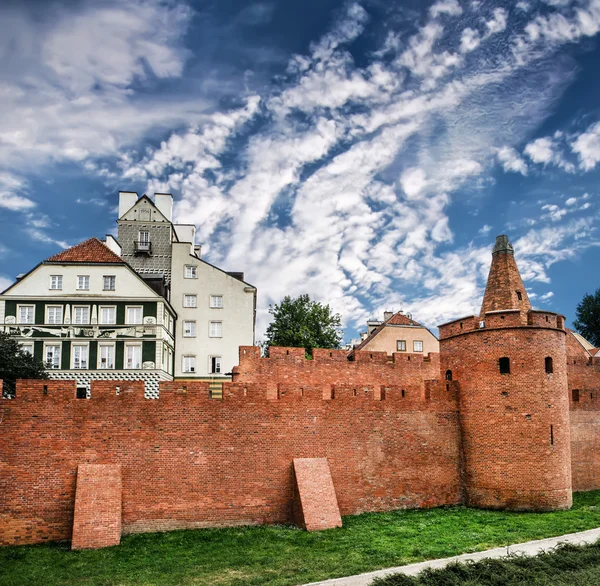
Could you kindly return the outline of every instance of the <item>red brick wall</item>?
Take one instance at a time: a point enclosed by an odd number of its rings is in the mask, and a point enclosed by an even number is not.
[[[389,364],[380,357],[363,357],[356,363],[343,362],[338,354],[309,361],[283,354],[278,359],[242,361],[243,374],[237,375],[238,382],[224,385],[224,400],[209,399],[208,383],[183,381],[162,384],[160,400],[143,399],[143,383],[93,382],[90,400],[75,398],[75,382],[47,381],[20,381],[15,399],[0,401],[0,433],[4,441],[0,456],[0,543],[27,543],[71,538],[77,466],[84,463],[120,464],[122,472],[122,528],[124,533],[176,528],[261,523],[292,522],[293,485],[292,462],[294,458],[328,458],[341,514],[458,503],[461,499],[455,383],[422,381],[435,373],[437,357],[428,362],[419,356],[403,356]]]
[[[567,394],[567,372],[564,331],[534,328],[484,329],[441,340],[442,369],[450,368],[459,385],[461,428],[465,462],[465,482],[468,504],[488,508],[539,509],[565,508],[571,506],[571,480],[569,411]],[[511,374],[500,374],[498,364],[499,357],[510,357]],[[553,357],[554,372],[546,375],[544,358]]]
[[[567,334],[567,344],[568,392],[571,410],[570,416],[571,424],[572,468],[573,490],[590,490],[600,488],[600,358],[590,358],[579,343],[571,334]]]

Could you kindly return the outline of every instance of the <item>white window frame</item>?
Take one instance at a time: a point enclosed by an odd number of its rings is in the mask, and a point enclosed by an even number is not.
[[[194,355],[186,355],[182,356],[182,372],[187,373],[195,373],[196,371],[196,356]],[[186,365],[186,361],[192,361],[193,365],[189,363]]]
[[[47,369],[56,370],[61,368],[62,350],[62,343],[45,343],[43,349],[43,363]],[[48,366],[47,356],[47,352],[50,347],[54,348],[58,348],[57,360],[53,360],[53,364],[56,363],[56,366]]]
[[[222,372],[222,356],[218,355],[212,355],[214,356],[209,356],[209,364],[208,366],[209,374],[221,374]],[[216,363],[217,365],[215,369],[213,369],[213,360],[217,361]]]
[[[116,287],[116,276],[114,275],[104,275],[103,278],[103,290],[106,291],[115,291]],[[112,287],[107,287],[107,279],[112,279]]]
[[[198,307],[197,302],[197,295],[195,294],[184,294],[183,297],[183,307],[186,308],[196,308]],[[193,305],[187,305],[187,300],[188,298],[193,299]]]
[[[397,347],[396,351],[399,352],[406,352],[407,350],[407,345],[406,340],[397,340]],[[402,348],[400,347],[401,343],[402,343],[404,347]]]
[[[77,275],[77,285],[76,289],[79,291],[86,291],[90,290],[90,276],[88,275]],[[88,286],[81,286],[82,284],[86,285]]]
[[[71,323],[74,325],[89,325],[90,323],[90,306],[80,305],[74,305],[72,309],[72,319]],[[87,309],[87,321],[78,322],[76,319],[77,309]]]
[[[142,344],[124,344],[124,369],[131,370],[137,370],[141,369],[142,365]],[[133,364],[129,367],[128,358],[128,349],[138,349],[139,353],[139,362],[137,366]]]
[[[17,318],[18,324],[35,324],[35,304],[18,304],[17,307]],[[30,317],[26,322],[21,319],[21,309],[25,309],[27,308],[31,310]]]
[[[34,344],[32,343],[21,343],[20,346],[21,351],[25,352],[31,355],[32,357],[34,354]]]
[[[97,369],[104,370],[110,370],[115,368],[116,354],[116,349],[115,344],[99,343],[98,346],[97,365]],[[105,366],[103,366],[102,361],[102,349],[110,349],[112,356],[112,363],[107,362]]]
[[[195,265],[185,265],[184,274],[184,278],[187,279],[197,279],[197,266]]]
[[[64,317],[64,309],[62,305],[46,305],[46,318],[45,323],[52,325],[59,325],[63,323]],[[60,320],[56,320],[56,314],[51,322],[50,315],[50,310],[57,310],[57,308],[60,312]]]
[[[62,290],[62,285],[63,275],[50,275],[50,284],[49,289],[52,290]]]
[[[104,305],[98,307],[98,323],[101,325],[115,325],[117,321],[117,306],[108,306]],[[112,309],[114,312],[114,321],[104,321],[102,314],[104,309]]]
[[[183,337],[188,338],[195,338],[197,334],[196,321],[192,320],[187,320],[183,321]],[[186,333],[187,325],[187,324],[191,324],[190,331],[190,333]]]
[[[222,338],[223,336],[223,322],[221,321],[210,321],[209,324],[209,337],[212,338]],[[218,328],[219,332],[218,334],[214,333],[213,332],[213,326],[217,326],[218,323]]]
[[[413,343],[413,352],[423,352],[423,341],[421,340],[414,340]],[[417,344],[420,344],[420,349],[417,349]]]
[[[74,343],[71,347],[71,369],[84,370],[89,369],[89,344],[85,343]],[[79,362],[80,362],[79,366],[76,366],[76,361],[75,357],[76,353],[76,349],[85,349],[85,366],[80,365],[82,361],[80,356]]]
[[[209,306],[210,308],[221,309],[223,308],[223,295],[221,294],[211,294],[210,297],[209,302]],[[220,299],[220,305],[219,303],[218,299],[219,301]]]
[[[143,306],[139,305],[129,305],[125,307],[125,323],[128,325],[139,325],[143,324]],[[129,320],[129,311],[133,309],[139,309],[140,313],[140,317],[139,321],[134,322]]]

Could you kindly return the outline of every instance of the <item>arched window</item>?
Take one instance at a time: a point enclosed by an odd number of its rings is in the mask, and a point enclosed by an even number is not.
[[[549,374],[553,373],[553,359],[550,357],[546,357],[545,360],[545,371],[548,375]]]
[[[510,374],[510,359],[507,357],[503,357],[499,359],[499,369],[501,374]]]
[[[447,370],[445,376],[447,381],[452,381],[452,372],[451,370]]]

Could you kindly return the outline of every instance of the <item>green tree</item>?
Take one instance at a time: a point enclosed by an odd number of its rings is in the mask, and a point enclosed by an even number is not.
[[[16,380],[21,378],[26,379],[47,379],[48,377],[43,362],[28,353],[23,351],[16,340],[8,334],[0,332],[0,378],[4,383],[2,391],[2,396],[9,397],[13,397],[15,393],[15,388]]]
[[[270,305],[269,312],[274,318],[266,330],[266,340],[262,347],[267,353],[270,346],[304,347],[307,355],[311,354],[313,348],[325,348],[338,349],[342,340],[341,315],[333,313],[329,305],[324,305],[310,299],[309,295],[305,294],[293,299],[289,296],[284,297],[280,304]]]
[[[594,294],[586,294],[578,305],[576,311],[576,319],[573,323],[576,330],[585,338],[596,347],[600,347],[600,288],[598,288]]]

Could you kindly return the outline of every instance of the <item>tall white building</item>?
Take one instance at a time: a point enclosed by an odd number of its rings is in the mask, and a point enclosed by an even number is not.
[[[131,192],[120,192],[118,228],[118,242],[122,250],[122,257],[151,286],[165,295],[176,312],[174,376],[178,378],[198,378],[217,381],[229,378],[228,374],[238,362],[238,349],[240,345],[253,345],[255,338],[256,288],[243,280],[243,273],[227,272],[204,261],[200,255],[201,247],[195,244],[195,225],[172,224],[172,194],[155,194],[154,202],[145,195],[141,197]]]

